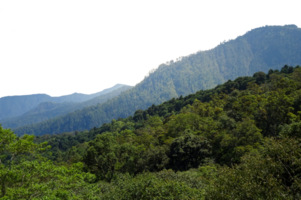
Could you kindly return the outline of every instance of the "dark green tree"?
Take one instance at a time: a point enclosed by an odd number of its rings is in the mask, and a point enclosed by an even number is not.
[[[205,161],[205,159],[210,157],[211,155],[211,146],[208,141],[204,138],[203,137],[190,134],[187,134],[178,138],[177,138],[171,143],[169,155],[170,161],[170,167],[176,171],[182,171],[187,170],[191,168],[196,168],[200,166],[201,163]]]
[[[252,76],[255,78],[256,78],[256,82],[257,84],[261,84],[265,82],[267,78],[267,75],[263,72],[261,71],[256,73]],[[269,72],[270,74],[270,71]]]
[[[282,67],[280,72],[283,73],[288,73],[289,66],[288,65],[284,65],[286,66]]]
[[[115,167],[118,161],[117,155],[118,156],[119,147],[117,142],[112,134],[101,134],[103,135],[98,135],[93,141],[89,142],[89,146],[83,158],[83,162],[84,162],[88,171],[95,174],[97,176],[98,180],[103,179],[109,182],[111,182],[112,178],[113,178],[116,171],[116,167]]]
[[[233,167],[234,168],[224,167],[219,169],[217,177],[209,188],[207,195],[207,199],[287,199],[297,200],[301,198],[301,150],[300,146],[301,142],[300,139],[296,140],[296,139],[287,138],[282,140],[278,140],[270,138],[265,140],[263,148],[257,153],[249,153],[242,158],[242,163]]]

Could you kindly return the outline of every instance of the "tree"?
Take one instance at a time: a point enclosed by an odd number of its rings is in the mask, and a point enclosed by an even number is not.
[[[117,161],[118,147],[119,147],[116,140],[115,139],[111,134],[101,134],[96,137],[93,141],[89,142],[87,151],[86,152],[83,158],[83,160],[89,172],[94,173],[97,177],[99,179],[103,179],[109,181],[107,182],[111,182],[115,172],[115,165],[117,164],[118,160]]]
[[[214,153],[218,162],[221,163],[230,165],[234,163],[238,163],[243,155],[248,152],[255,151],[259,149],[263,140],[263,138],[261,134],[261,130],[257,128],[254,121],[249,119],[245,119],[241,122],[236,123],[236,128],[231,131],[217,135],[215,139],[219,144],[215,146]],[[219,148],[216,146],[220,145]]]
[[[171,143],[169,155],[170,161],[170,166],[176,171],[180,170],[181,171],[187,170],[191,168],[197,168],[205,159],[210,157],[211,155],[211,146],[208,141],[204,138],[200,136],[196,136],[191,134],[188,134],[181,137],[177,138]]]
[[[261,71],[256,73],[252,76],[255,78],[256,78],[256,82],[257,84],[261,84],[264,83],[267,78],[266,74],[263,72]],[[271,72],[269,71],[269,73],[273,73]]]
[[[165,140],[171,138],[175,138],[181,136],[184,132],[186,130],[190,130],[195,131],[199,129],[201,121],[199,115],[194,113],[182,113],[180,114],[175,116],[171,116],[169,121],[165,124],[166,130],[167,128],[167,133],[163,136],[161,140]]]
[[[280,131],[279,135],[283,137],[289,137],[293,138],[291,137],[301,138],[301,123],[299,120],[298,122],[294,122],[290,124],[285,124],[281,127],[281,131]]]
[[[139,167],[138,162],[141,158],[142,154],[144,150],[145,149],[143,145],[139,145],[137,146],[133,143],[128,142],[121,145],[120,144],[120,148],[118,156],[118,164],[116,167],[117,171],[122,173],[137,174],[138,171],[139,173]]]
[[[126,172],[135,173],[135,169],[137,161],[139,158],[139,154],[141,150],[142,146],[135,146],[130,143],[125,143],[120,145],[114,136],[110,133],[106,133],[97,136],[93,141],[89,142],[87,150],[83,158],[83,162],[85,163],[87,171],[93,173],[97,176],[97,180],[105,180],[109,182],[114,178],[116,172]]]
[[[294,71],[294,67],[290,66],[288,69],[288,73],[293,73]]]
[[[140,109],[136,111],[135,112],[133,119],[136,121],[142,120],[143,118],[143,110]]]
[[[295,71],[294,69],[293,77],[292,78],[296,81],[300,82],[301,80],[301,69],[299,66],[298,68],[296,67]]]
[[[167,145],[163,145],[165,146],[158,146],[152,147],[143,152],[141,159],[138,160],[139,172],[146,172],[144,171],[155,172],[160,171],[164,169],[168,166],[169,161],[169,157],[167,156],[168,152],[168,148]]]
[[[274,73],[274,70],[272,69],[271,68],[268,72],[267,78],[268,76],[268,79],[270,75]]]
[[[121,145],[125,143],[131,143],[135,140],[136,136],[131,130],[126,129],[121,131],[117,134],[116,134],[115,138],[117,141],[119,145]]]
[[[83,163],[76,163],[70,167],[60,166],[55,166],[52,162],[41,157],[40,153],[49,148],[46,143],[36,144],[33,142],[34,136],[25,135],[19,138],[10,129],[3,129],[0,125],[0,199],[42,199],[44,196],[50,199],[54,199],[61,198],[59,199],[77,198],[76,191],[87,184],[85,180],[92,181],[94,177],[83,172]]]
[[[67,162],[72,163],[76,163],[80,161],[81,161],[82,157],[80,156],[78,148],[77,149],[74,145],[73,147],[69,149],[66,153],[65,160],[66,158]]]
[[[294,109],[293,107],[294,103],[294,98],[285,94],[284,92],[272,92],[274,91],[270,92],[265,105],[265,109],[267,113],[267,116],[265,122],[264,127],[259,127],[263,129],[264,135],[265,136],[269,135],[272,136],[277,136],[279,132],[281,127],[278,125],[283,125],[289,123],[290,123],[291,120],[293,116],[291,113]]]
[[[227,167],[223,167],[218,170],[217,177],[210,186],[207,195],[208,199],[294,199],[301,199],[301,147],[300,149],[301,140],[287,138],[280,140],[270,138],[265,140],[264,147],[258,153],[249,153],[242,158],[242,163],[231,168]]]
[[[281,73],[288,73],[288,70],[289,66],[288,65],[285,65],[283,68],[282,66]]]
[[[161,117],[155,116],[154,117],[150,117],[150,119],[148,121],[149,125],[155,128],[155,127],[159,127],[163,125],[163,123],[161,119],[159,118]]]
[[[33,144],[34,136],[25,135],[20,138],[15,135],[12,131],[8,129],[3,129],[0,125],[0,181],[1,193],[0,197],[4,197],[7,191],[7,187],[11,185],[19,178],[21,174],[25,177],[29,172],[17,170],[17,166],[27,164],[27,158],[33,159],[33,158],[37,157],[39,152],[44,151],[47,147],[46,148],[47,143]]]

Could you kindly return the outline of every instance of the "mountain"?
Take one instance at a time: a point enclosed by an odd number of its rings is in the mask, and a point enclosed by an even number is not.
[[[76,102],[65,102],[61,103],[51,102],[42,102],[36,107],[22,115],[16,117],[0,120],[0,122],[4,128],[17,128],[17,127],[36,123],[60,116],[76,110],[82,109],[82,108],[102,103],[114,97],[131,88],[131,86],[122,85],[118,85],[115,90],[110,89],[106,89],[103,93],[89,100],[80,103]],[[90,95],[92,96],[96,94]]]
[[[175,62],[171,60],[169,63],[160,65],[158,69],[151,73],[141,82],[133,88],[110,100],[102,104],[85,108],[68,114],[59,118],[54,119],[28,126],[21,127],[14,130],[16,134],[21,135],[25,133],[38,135],[67,132],[75,130],[81,130],[90,129],[101,125],[119,117],[126,117],[134,114],[137,109],[145,109],[153,104],[159,104],[167,100],[184,95],[194,93],[199,90],[211,88],[230,79],[234,79],[239,76],[244,76],[251,75],[255,72],[260,71],[266,72],[270,69],[279,69],[286,64],[294,66],[301,63],[301,29],[294,25],[288,25],[286,26],[267,26],[251,30],[244,35],[219,45],[213,49],[206,51],[201,51],[182,58]]]
[[[286,65],[279,71],[269,70],[268,74],[257,72],[252,77],[246,76],[219,85],[213,89],[199,91],[193,94],[168,101],[156,106],[152,106],[145,110],[136,110],[134,117],[120,118],[89,131],[73,132],[52,135],[16,137],[12,131],[0,128],[1,160],[1,188],[2,199],[68,199],[68,195],[75,199],[191,199],[279,199],[295,200],[301,197],[300,175],[301,157],[301,122],[300,118],[301,86],[301,66],[291,67]],[[10,158],[17,158],[12,163]]]
[[[86,101],[101,95],[106,94],[123,86],[125,86],[121,84],[118,84],[114,86],[97,93],[88,95],[79,93],[74,93],[74,94],[57,97],[52,97],[48,95],[44,94],[25,95],[19,96],[9,96],[0,98],[0,119],[15,117],[23,114],[34,108],[43,102],[52,102],[59,103],[71,101],[72,102],[81,102]]]
[[[209,131],[208,135],[216,137],[216,132],[211,132],[215,127],[212,122],[218,119],[221,121],[214,125],[221,126],[219,131],[224,131],[226,126],[230,129],[235,127],[234,123],[241,123],[247,116],[257,122],[256,125],[264,136],[271,136],[273,128],[282,129],[281,120],[295,115],[288,115],[285,113],[291,111],[296,114],[301,110],[300,103],[300,96],[301,82],[301,67],[297,66],[296,68],[285,66],[279,71],[271,71],[267,74],[259,71],[252,76],[239,77],[233,81],[228,81],[219,85],[212,89],[198,91],[194,94],[190,94],[184,97],[174,98],[159,105],[153,105],[145,110],[137,110],[134,115],[126,118],[120,118],[88,131],[75,132],[51,135],[44,135],[35,139],[37,143],[47,142],[51,147],[51,153],[47,157],[53,159],[57,159],[58,152],[66,152],[75,146],[79,147],[88,142],[95,139],[98,135],[110,132],[116,136],[123,137],[123,130],[130,131],[136,136],[145,138],[143,141],[156,138],[161,138],[165,134],[171,136],[182,135],[189,132],[183,131],[186,129],[195,133],[204,135],[204,131]],[[284,96],[285,101],[277,93],[266,95],[271,92],[282,92],[289,96]],[[286,112],[280,112],[283,118],[278,118],[280,116],[273,114],[286,107]],[[167,145],[161,139],[161,144],[158,141],[154,146],[159,145]],[[146,137],[142,133],[153,134],[154,137]],[[272,104],[283,104],[286,106],[269,106]],[[254,103],[251,109],[244,105]],[[272,96],[274,101],[266,101]],[[194,113],[198,115],[191,116],[187,113]],[[287,123],[295,123],[295,121],[290,121]],[[160,134],[155,134],[158,129]],[[165,136],[168,141],[170,138]],[[204,118],[200,120],[199,116]],[[207,117],[212,118],[209,121]],[[234,157],[228,157],[229,160]],[[219,107],[223,109],[216,109]]]

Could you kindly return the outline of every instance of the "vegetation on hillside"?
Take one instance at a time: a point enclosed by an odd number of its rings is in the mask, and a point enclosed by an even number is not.
[[[0,128],[0,152],[1,158],[0,169],[0,197],[7,199],[198,199],[300,199],[301,195],[301,147],[301,123],[300,119],[301,109],[300,105],[301,93],[301,68],[285,66],[280,70],[270,70],[267,74],[259,71],[251,77],[241,77],[218,86],[214,89],[202,91],[152,106],[145,110],[137,110],[133,116],[117,119],[89,131],[64,133],[56,135],[31,136],[27,135],[18,137],[9,130]]]
[[[283,65],[287,64],[295,66],[301,62],[301,29],[293,25],[287,26],[270,26],[258,28],[250,31],[244,35],[230,41],[221,44],[215,48],[207,51],[201,51],[195,54],[183,57],[176,61],[171,61],[166,64],[160,65],[158,69],[152,72],[140,83],[131,89],[105,103],[68,114],[54,120],[45,121],[31,126],[25,126],[14,130],[16,134],[21,135],[26,133],[38,135],[49,134],[53,134],[65,132],[88,130],[102,125],[120,117],[124,118],[134,114],[135,110],[146,109],[153,104],[160,104],[165,101],[194,93],[202,89],[208,89],[232,79],[232,80],[240,76],[249,76],[258,71],[262,71],[268,73],[268,69],[280,69]]]

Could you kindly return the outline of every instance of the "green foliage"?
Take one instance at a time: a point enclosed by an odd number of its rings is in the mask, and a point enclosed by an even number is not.
[[[98,136],[97,135],[96,139],[89,143],[89,146],[85,155],[83,159],[89,171],[96,174],[96,176],[100,179],[104,179],[108,181],[109,182],[111,181],[114,175],[116,169],[115,166],[117,165],[118,159],[119,147],[113,135],[109,134],[103,134]]]
[[[294,122],[290,124],[284,124],[281,128],[281,130],[279,134],[284,137],[292,137],[301,138],[301,123],[299,120],[298,122]]]
[[[90,181],[94,179],[93,175],[87,174],[82,171],[83,165],[82,163],[75,164],[71,167],[59,166],[54,165],[51,161],[46,160],[40,156],[40,152],[44,151],[48,148],[47,143],[37,144],[33,143],[34,136],[24,135],[23,137],[19,138],[11,131],[7,129],[3,129],[0,125],[0,199],[41,199],[44,197],[55,199],[59,198],[66,199],[77,196],[76,190],[86,185],[86,181]]]
[[[126,175],[119,175],[117,179],[111,182],[110,187],[109,187],[102,182],[99,182],[93,190],[98,189],[98,193],[96,195],[101,199],[122,199],[126,200],[135,199],[202,199],[202,194],[199,188],[201,188],[201,184],[199,180],[197,180],[197,174],[191,173],[185,173],[179,174],[172,171],[167,171],[165,170],[158,173],[147,173],[143,174],[133,177]],[[90,195],[88,199],[92,199]]]
[[[181,171],[185,171],[191,168],[198,168],[200,164],[205,161],[205,159],[210,157],[211,155],[211,147],[208,141],[202,137],[189,134],[182,136],[173,140],[173,141],[170,146],[170,162],[171,168],[172,168],[176,171],[180,170]]]
[[[264,72],[260,71],[261,72],[254,73],[253,77],[256,78],[256,82],[257,84],[261,84],[265,82],[267,78],[267,76]]]
[[[156,127],[154,128],[159,127],[163,125],[163,123],[160,117],[156,116],[153,116],[148,119],[148,124],[152,127]]]
[[[181,136],[184,132],[186,130],[195,131],[198,129],[199,125],[201,122],[200,116],[194,113],[182,113],[176,116],[171,116],[169,120],[165,125],[165,126],[167,130],[167,134],[165,134],[165,138],[163,139],[174,138]]]
[[[295,109],[293,108],[294,98],[292,97],[287,95],[283,92],[282,92],[273,91],[269,93],[269,97],[267,98],[267,102],[265,108],[266,112],[267,110],[267,116],[266,114],[267,119],[265,121],[266,123],[264,128],[267,133],[267,134],[276,136],[279,132],[280,131],[279,126],[285,124],[289,123],[292,118],[292,116],[290,113]]]
[[[120,145],[118,143],[114,136],[110,133],[105,134],[97,135],[96,139],[90,142],[86,153],[83,158],[83,161],[86,165],[89,172],[96,174],[97,178],[103,180],[109,181],[110,183],[116,172],[134,172],[136,163],[139,157],[139,154],[141,147],[137,147],[128,143],[124,143]]]
[[[167,154],[168,150],[168,147],[166,146],[153,146],[144,151],[137,163],[139,167],[139,172],[149,171],[150,172],[156,172],[165,169],[167,165],[168,167],[169,162],[169,158]]]
[[[300,108],[301,86],[299,78],[301,70],[297,67],[293,68],[284,66],[282,72],[270,71],[268,75],[257,73],[252,77],[246,77],[227,82],[211,90],[201,91],[184,97],[174,98],[157,106],[153,105],[146,110],[137,110],[134,115],[127,118],[119,118],[89,131],[76,132],[68,132],[56,135],[30,136],[17,137],[9,130],[0,128],[0,150],[1,162],[0,177],[2,193],[6,199],[41,199],[45,198],[56,199],[300,199],[301,193],[301,162]],[[46,142],[53,147],[46,149]]]
[[[216,149],[217,161],[220,163],[230,164],[239,162],[241,156],[248,152],[256,150],[260,148],[263,138],[259,130],[256,126],[254,120],[244,119],[242,120],[244,121],[236,123],[236,128],[231,131],[221,135],[217,137],[217,140],[221,140],[220,143],[220,148]]]
[[[249,153],[242,158],[242,163],[231,168],[227,167],[223,167],[219,169],[216,178],[209,188],[206,195],[210,199],[300,199],[301,195],[301,179],[300,175],[301,169],[301,156],[300,139],[288,139],[278,140],[270,138],[272,139],[266,139],[264,146],[259,153]]]

